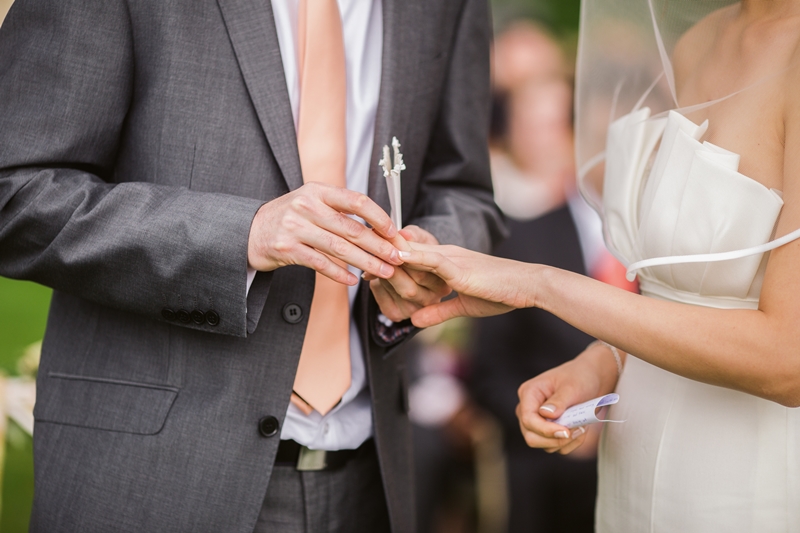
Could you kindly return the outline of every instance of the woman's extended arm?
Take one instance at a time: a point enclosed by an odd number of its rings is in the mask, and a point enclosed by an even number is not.
[[[658,300],[630,293],[576,274],[541,265],[526,264],[481,255],[451,247],[421,247],[403,260],[435,272],[460,294],[457,298],[418,311],[412,318],[417,326],[428,326],[459,315],[482,316],[521,307],[541,307],[580,329],[668,371],[699,381],[742,391],[790,406],[800,405],[800,240],[771,251],[757,310],[723,310]],[[784,153],[782,185],[784,204],[775,236],[782,236],[800,227],[800,151],[788,147],[800,146],[800,100],[787,93],[783,123]],[[785,87],[800,87],[800,67],[788,71]]]
[[[422,247],[404,260],[436,272],[460,295],[456,298],[419,311],[412,317],[415,324],[424,327],[458,316],[484,316],[522,307],[538,307],[554,314],[576,327],[659,367],[692,379],[749,393],[791,406],[800,406],[800,300],[800,279],[792,274],[792,265],[800,264],[800,243],[793,243],[771,253],[759,310],[722,310],[658,300],[630,293],[580,275],[546,266],[521,263],[482,255],[452,247]],[[788,201],[778,234],[786,233],[786,219],[793,218],[796,226],[800,226],[800,213],[790,212]]]

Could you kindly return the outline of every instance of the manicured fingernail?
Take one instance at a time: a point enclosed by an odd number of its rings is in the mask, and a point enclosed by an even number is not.
[[[396,227],[395,227],[393,223],[389,228],[387,233],[387,237],[392,238],[393,238],[397,235],[398,231]]]
[[[394,272],[394,270],[391,266],[384,264],[380,267],[380,273],[383,277],[387,277],[387,278],[392,276]]]
[[[406,259],[410,257],[411,256],[411,252],[405,251],[398,251],[399,257],[402,259]]]
[[[545,404],[547,405],[542,405],[539,409],[540,411],[544,411],[550,413],[554,413],[556,408],[553,405],[549,404]]]
[[[569,438],[570,435],[568,431],[564,430],[560,430],[556,432],[555,432],[554,436],[557,438],[561,439],[565,439]]]
[[[587,431],[584,427],[579,427],[572,432],[571,437],[573,440],[582,435]]]

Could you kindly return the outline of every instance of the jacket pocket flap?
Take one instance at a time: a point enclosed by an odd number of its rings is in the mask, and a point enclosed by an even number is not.
[[[145,435],[153,435],[161,430],[168,414],[179,392],[178,388],[167,386],[69,374],[49,372],[45,383],[40,383],[34,414],[37,421]]]

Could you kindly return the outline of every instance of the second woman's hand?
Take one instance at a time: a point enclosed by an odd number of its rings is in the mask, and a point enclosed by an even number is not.
[[[617,383],[617,368],[613,358],[604,346],[596,344],[591,346],[576,358],[523,383],[518,392],[520,400],[517,411],[521,431],[528,445],[535,448],[542,448],[546,451],[567,454],[579,447],[584,442],[586,433],[585,428],[575,428],[571,430],[553,422],[569,407],[612,392]]]

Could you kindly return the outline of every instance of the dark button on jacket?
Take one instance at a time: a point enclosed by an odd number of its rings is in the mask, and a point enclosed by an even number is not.
[[[190,314],[187,310],[181,309],[177,311],[176,315],[179,322],[186,324],[190,322],[191,320],[191,316]]]
[[[302,308],[298,304],[291,303],[284,306],[282,314],[285,321],[291,324],[295,324],[301,321],[303,317],[303,312]]]
[[[278,432],[279,428],[279,422],[276,417],[272,416],[267,416],[260,419],[258,427],[260,434],[264,437],[271,437],[275,436]]]
[[[171,309],[167,308],[163,308],[161,312],[161,315],[166,321],[173,322],[177,319],[176,313]]]
[[[210,310],[205,313],[205,319],[208,324],[212,326],[217,326],[220,322],[220,316],[215,310]]]
[[[191,318],[194,323],[198,325],[203,325],[206,321],[206,314],[201,311],[196,309],[191,312]]]

